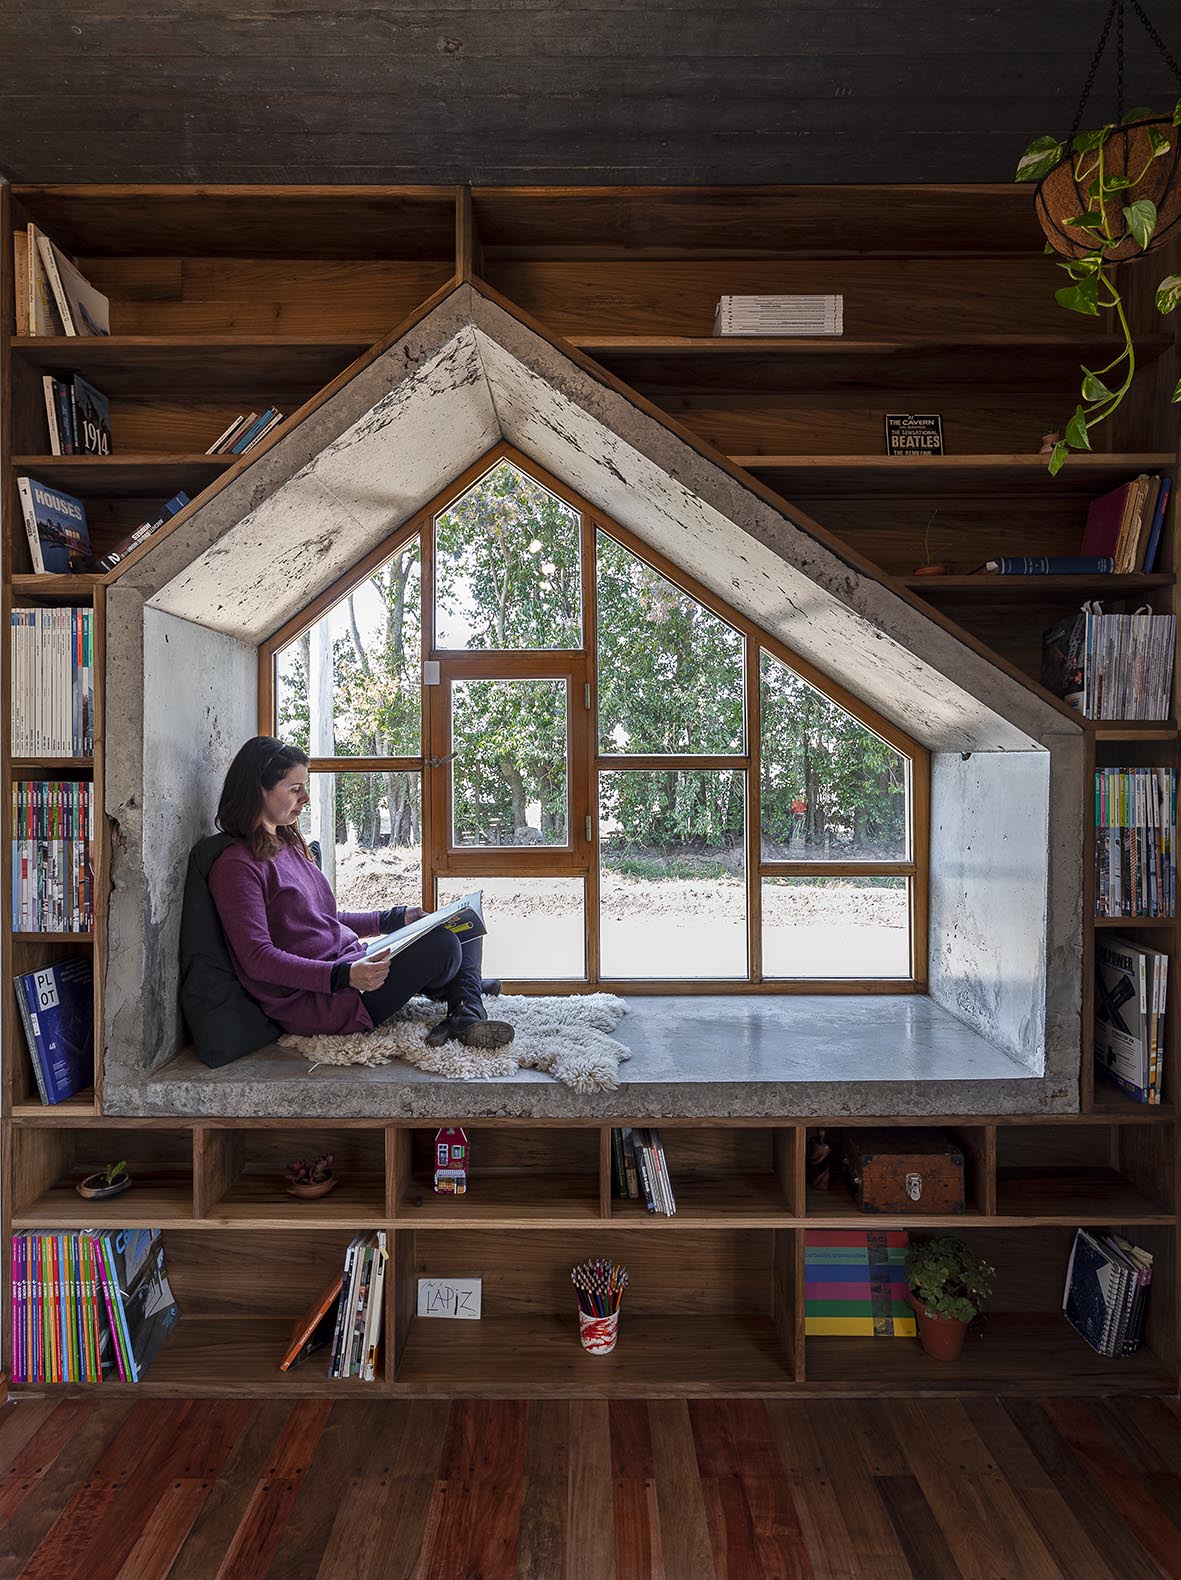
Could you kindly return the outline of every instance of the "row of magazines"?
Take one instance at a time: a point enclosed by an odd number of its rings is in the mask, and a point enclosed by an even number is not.
[[[13,1234],[11,1245],[12,1314],[12,1382],[53,1383],[139,1382],[181,1315],[166,1273],[163,1242],[159,1229],[120,1229],[96,1231],[47,1231]]]

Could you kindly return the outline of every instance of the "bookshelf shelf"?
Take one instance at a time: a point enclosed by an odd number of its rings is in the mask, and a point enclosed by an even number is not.
[[[31,455],[14,457],[13,464],[18,472],[29,472],[43,483],[94,498],[121,498],[140,495],[165,498],[184,488],[193,496],[218,478],[242,457],[170,454],[141,454],[104,456],[71,456]]]
[[[1058,1313],[997,1313],[970,1329],[963,1354],[954,1366],[927,1358],[916,1339],[877,1339],[810,1337],[806,1340],[805,1376],[807,1389],[830,1394],[1004,1394],[1171,1393],[1175,1387],[1172,1371],[1147,1347],[1127,1358],[1110,1359],[1097,1355]]]
[[[1064,492],[1077,492],[1087,499],[1139,473],[1171,470],[1176,463],[1176,454],[1167,451],[1074,455],[1056,479],[1049,475],[1045,458],[1037,454],[947,454],[936,457],[889,457],[882,454],[730,454],[731,463],[760,475],[767,475],[807,496],[815,490],[855,494],[882,490],[923,493],[986,486],[992,491],[1007,490],[1048,500]]]
[[[7,337],[0,436],[6,494],[5,589],[11,603],[104,605],[110,576],[31,576],[13,479],[24,470],[87,500],[99,552],[144,518],[144,504],[214,485],[238,459],[201,453],[238,413],[274,404],[291,415],[449,279],[479,276],[789,502],[930,614],[1036,676],[1041,630],[1083,596],[1142,601],[1178,610],[1177,493],[1155,575],[1000,578],[966,574],[997,554],[1075,553],[1090,500],[1141,473],[1177,473],[1176,409],[1157,401],[1181,370],[1150,300],[1129,301],[1144,378],[1102,436],[1111,451],[1075,455],[1054,479],[1037,444],[1073,407],[1079,363],[1114,354],[1104,337],[1067,332],[1023,190],[983,188],[833,189],[478,189],[374,187],[20,187],[0,189],[5,225],[42,224],[112,296],[112,321],[136,332],[93,338]],[[434,1196],[429,1159],[434,1128],[411,1122],[133,1118],[106,1115],[93,1088],[54,1108],[38,1103],[20,1030],[9,1015],[4,1056],[5,1230],[160,1224],[182,1318],[142,1385],[101,1385],[128,1396],[606,1396],[1176,1392],[1181,1349],[1175,1101],[1148,1108],[1091,1076],[1092,985],[1084,978],[1079,1113],[928,1119],[968,1141],[968,1212],[944,1216],[862,1215],[847,1192],[806,1190],[807,1129],[849,1120],[661,1124],[678,1213],[668,1218],[612,1195],[609,1128],[600,1122],[472,1123],[470,1188],[463,1198]],[[895,1227],[962,1234],[999,1266],[995,1310],[954,1368],[927,1361],[915,1340],[804,1339],[804,1244],[807,1229]],[[295,1322],[336,1271],[353,1232],[380,1226],[391,1235],[384,1372],[376,1383],[328,1380],[324,1353],[284,1376],[277,1368]],[[1096,1357],[1059,1314],[1072,1230],[1086,1222],[1126,1229],[1157,1258],[1145,1349],[1125,1361]],[[844,290],[850,334],[837,340],[714,338],[707,333],[719,291]],[[111,457],[49,457],[41,376],[78,371],[111,398],[116,450]],[[599,1253],[627,1261],[632,1273],[615,1354],[589,1357],[579,1348],[569,1266]],[[1176,721],[1078,720],[1085,730],[1086,764],[1179,762]],[[418,1276],[481,1275],[485,1314],[480,1323],[428,1322],[414,1316]],[[940,410],[949,454],[931,458],[882,455],[883,410]],[[4,933],[6,975],[91,948],[96,933]],[[319,1203],[286,1196],[282,1165],[319,1144],[336,1156],[342,1184]],[[88,1205],[71,1188],[81,1169],[127,1155],[138,1183],[125,1197]],[[1083,952],[1106,930],[1133,930],[1176,957],[1181,925],[1175,918],[1086,918]],[[99,759],[2,759],[9,775],[103,775]],[[1180,974],[1174,970],[1166,1083],[1175,1078]],[[916,579],[911,568],[931,559],[955,574]]]
[[[311,394],[326,385],[373,343],[362,336],[115,335],[98,339],[14,337],[10,344],[17,359],[41,373],[80,371],[110,397],[140,401],[165,397],[225,401],[267,396],[280,403]]]
[[[863,387],[869,379],[896,387],[915,383],[924,387],[945,382],[951,360],[968,362],[980,383],[996,387],[1011,384],[1059,390],[1074,378],[1079,364],[1102,365],[1114,357],[1120,346],[1108,337],[1060,335],[982,335],[976,336],[916,335],[867,339],[856,335],[813,337],[590,335],[574,334],[569,337],[577,348],[641,389],[686,388],[772,389],[813,384]],[[1137,359],[1142,351],[1149,362],[1168,350],[1172,341],[1166,333],[1137,339]]]

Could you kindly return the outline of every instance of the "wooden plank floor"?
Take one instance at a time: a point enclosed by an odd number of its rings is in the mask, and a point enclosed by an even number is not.
[[[538,1402],[101,1400],[24,1400],[0,1408],[0,1576],[36,1580],[538,1580],[835,1580],[967,1577],[971,1580],[1135,1580],[1181,1576],[1181,1407],[1175,1399],[796,1401],[723,1400]]]

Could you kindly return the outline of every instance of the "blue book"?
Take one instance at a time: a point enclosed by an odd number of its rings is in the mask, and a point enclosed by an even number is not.
[[[232,453],[241,454],[251,442],[271,420],[277,413],[277,408],[270,407],[234,441],[230,448]]]
[[[1127,1273],[1091,1233],[1080,1228],[1076,1233],[1068,1265],[1063,1300],[1063,1311],[1068,1321],[1098,1354],[1110,1356],[1127,1287]]]
[[[1115,568],[1114,558],[1109,557],[1087,556],[1053,556],[1031,557],[1018,556],[1014,557],[1000,557],[986,563],[985,571],[1001,575],[1092,575],[1113,573]]]
[[[1172,485],[1171,477],[1167,474],[1162,477],[1146,548],[1143,569],[1147,574],[1154,571],[1157,558]]]
[[[69,573],[83,568],[89,556],[90,538],[83,502],[59,489],[51,488],[27,476],[20,476],[17,482],[34,573]]]
[[[16,978],[18,1003],[40,1096],[45,1104],[57,1104],[93,1085],[94,1045],[94,1007],[92,967],[85,957],[71,957]]]

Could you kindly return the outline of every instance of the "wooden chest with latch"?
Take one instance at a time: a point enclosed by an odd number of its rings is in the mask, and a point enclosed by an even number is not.
[[[955,1214],[965,1212],[965,1175],[963,1150],[951,1135],[936,1129],[855,1128],[846,1132],[845,1153],[849,1184],[859,1209],[873,1213]]]

